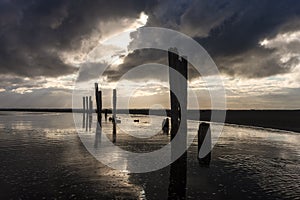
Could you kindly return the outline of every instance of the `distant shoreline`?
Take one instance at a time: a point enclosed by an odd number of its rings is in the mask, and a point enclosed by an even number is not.
[[[285,130],[290,131],[300,132],[300,110],[226,110],[226,116],[225,123],[232,124],[269,128]],[[48,112],[69,113],[73,112],[80,113],[84,110],[80,109],[64,108],[0,108],[0,112],[6,111],[23,112]],[[200,121],[210,121],[211,114],[212,110],[200,110]],[[199,120],[199,111],[195,110],[188,110],[188,119],[195,120]],[[136,114],[149,115],[149,110],[147,109],[130,109],[129,112],[131,114]],[[151,114],[156,115],[162,115],[164,110],[151,110]],[[117,112],[120,114],[128,114],[128,110],[123,109],[119,109]],[[217,114],[225,111],[218,110],[214,110]],[[167,112],[168,116],[170,116],[170,112],[168,109]],[[108,113],[112,113],[110,109],[108,109]],[[215,122],[222,122],[217,119]],[[101,111],[104,112],[104,110]]]

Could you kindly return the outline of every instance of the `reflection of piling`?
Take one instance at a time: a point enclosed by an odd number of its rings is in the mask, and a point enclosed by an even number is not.
[[[89,114],[87,112],[86,114],[85,121],[86,119],[85,123],[85,127],[86,129],[84,130],[88,131],[89,118]]]
[[[211,140],[211,136],[210,125],[207,123],[202,123],[199,125],[198,134],[198,157],[197,155],[198,160],[201,165],[209,165],[211,160],[211,145],[212,147]]]
[[[83,116],[82,121],[82,127],[84,130],[85,126],[85,113],[82,113]]]
[[[108,111],[108,109],[105,109],[105,121],[107,121]]]
[[[187,145],[187,85],[187,61],[185,57],[179,57],[178,54],[177,49],[171,49],[168,51],[169,67],[170,95],[171,105],[171,141],[172,139],[171,148],[172,160],[176,160],[171,164],[170,173],[169,199],[185,199],[186,195],[186,187],[187,155],[186,151]],[[181,156],[180,152],[184,152]]]
[[[95,139],[94,146],[95,148],[99,148],[101,144],[102,130],[102,128],[98,123],[96,127]]]
[[[88,116],[89,121],[88,119],[89,132],[90,130],[91,132],[92,120],[93,114],[92,116],[91,112]]]
[[[116,122],[113,122],[113,139],[112,139],[114,144],[115,142],[116,144],[116,136],[117,138],[116,133]]]

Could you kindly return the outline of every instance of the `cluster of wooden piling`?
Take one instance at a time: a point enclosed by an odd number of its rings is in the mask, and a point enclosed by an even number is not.
[[[92,97],[90,96],[84,96],[83,99],[83,112],[86,113],[92,113],[93,111],[93,104]]]
[[[99,90],[98,83],[95,83],[95,97],[96,105],[97,121],[98,121],[97,128],[97,133],[102,127],[102,116],[103,110],[102,105],[103,107],[102,98],[102,92],[103,91]],[[90,117],[86,117],[85,116],[85,113],[89,115],[89,116],[93,116],[91,115],[94,111],[93,108],[93,104],[92,97],[90,96],[84,96],[83,99],[83,119],[86,125],[87,123],[88,125],[88,118],[90,119]],[[112,114],[112,120],[111,120],[113,124],[113,142],[116,142],[116,125],[117,121],[116,114],[116,106],[117,96],[116,89],[114,89],[113,92],[113,100],[112,105],[113,103]],[[106,109],[104,110],[105,116],[105,121],[107,121],[108,109]],[[87,122],[85,122],[85,117],[86,118]]]

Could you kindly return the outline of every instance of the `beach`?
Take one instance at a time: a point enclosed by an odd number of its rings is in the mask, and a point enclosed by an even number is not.
[[[124,171],[114,170],[95,159],[84,145],[75,128],[72,113],[41,113],[19,112],[0,112],[0,199],[168,199],[169,195],[170,166],[151,172],[137,174]],[[225,125],[222,134],[218,139],[213,137],[214,147],[212,153],[212,159],[209,167],[200,166],[197,159],[197,136],[192,142],[187,153],[187,184],[181,186],[186,188],[186,199],[300,199],[300,151],[299,146],[300,134],[296,132],[236,125]],[[122,122],[117,127],[116,145],[126,150],[136,152],[149,152],[162,147],[170,141],[169,136],[159,132],[151,138],[134,139],[133,135],[147,136],[150,122],[146,115],[117,115]],[[94,114],[90,127],[86,124],[80,128],[86,132],[86,137],[95,143],[95,129],[96,115]],[[103,132],[112,140],[112,123],[103,121]],[[195,135],[200,122],[196,121],[188,121],[188,131]],[[163,117],[153,116],[151,123],[157,124],[160,129]],[[134,119],[139,119],[138,123],[131,125]],[[126,134],[125,130],[132,134]]]

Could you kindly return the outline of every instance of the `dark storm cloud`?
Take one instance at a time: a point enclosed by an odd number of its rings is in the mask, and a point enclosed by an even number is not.
[[[61,58],[61,53],[80,49],[84,39],[88,39],[93,32],[101,37],[102,29],[97,25],[101,22],[117,21],[124,18],[137,18],[143,10],[149,16],[147,25],[165,27],[179,30],[196,39],[208,52],[216,62],[222,72],[232,75],[236,75],[248,77],[256,77],[267,76],[288,71],[288,67],[275,58],[272,50],[259,46],[258,42],[266,37],[271,38],[281,32],[297,30],[299,26],[300,1],[286,0],[276,0],[272,1],[262,0],[245,1],[241,0],[228,0],[224,1],[214,0],[204,0],[198,1],[194,0],[144,1],[137,0],[113,1],[88,1],[56,0],[35,0],[31,1],[19,0],[14,1],[0,0],[0,73],[31,77],[38,76],[56,76],[73,73],[77,69],[67,63]],[[129,54],[130,58],[126,58],[124,63],[119,68],[120,72],[112,70],[107,72],[115,79],[135,65],[141,63],[138,57]],[[266,62],[261,60],[257,66],[252,57],[262,59],[266,58]],[[150,57],[146,60],[161,61],[162,58]]]
[[[65,74],[70,74],[76,70],[74,67],[67,64],[62,60],[60,53],[64,51],[71,51],[80,48],[83,39],[88,38],[92,32],[98,32],[101,37],[101,30],[97,29],[99,21],[106,22],[112,20],[117,20],[123,18],[137,18],[142,10],[146,9],[148,1],[116,1],[112,0],[108,1],[95,1],[51,0],[36,0],[30,1],[20,0],[12,1],[0,0],[0,73],[13,74],[30,77],[43,75],[44,76],[57,76]]]
[[[299,27],[294,24],[294,26],[290,23],[296,18],[300,19],[300,1],[242,1],[245,3],[236,4],[236,9],[218,26],[211,29],[208,37],[198,37],[196,38],[207,50],[215,60],[221,71],[222,71],[228,74],[254,78],[274,75],[287,72],[290,68],[285,64],[280,62],[279,57],[275,57],[274,52],[259,46],[259,41],[260,41],[267,37],[271,38],[281,32],[299,30]],[[230,4],[234,3],[236,1],[232,1],[227,3]],[[224,8],[226,13],[229,11],[224,6]],[[289,23],[289,27],[285,25]]]
[[[273,75],[286,72],[290,69],[288,64],[280,62],[279,57],[274,57],[274,52],[259,45],[259,41],[267,37],[270,38],[274,37],[278,34],[282,32],[299,30],[300,22],[300,1],[286,0],[276,0],[272,1],[264,0],[255,0],[251,1],[235,0],[220,1],[216,0],[202,0],[200,1],[170,1],[156,6],[149,15],[150,15],[147,25],[151,26],[155,25],[164,26],[168,28],[173,28],[183,32],[197,40],[208,52],[216,62],[216,64],[220,67],[220,71],[231,75],[235,75],[247,77],[261,77]]]

